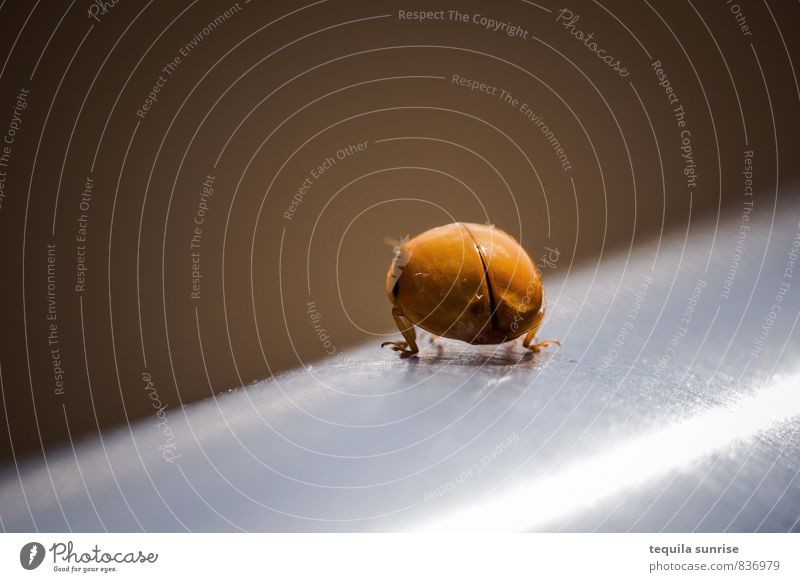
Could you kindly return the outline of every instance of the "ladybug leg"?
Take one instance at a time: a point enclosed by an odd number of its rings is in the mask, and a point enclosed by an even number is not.
[[[535,319],[531,328],[526,335],[523,341],[523,347],[529,349],[535,353],[540,352],[542,348],[550,347],[552,343],[561,346],[560,340],[550,339],[532,344],[533,341],[538,330],[542,323],[544,316],[544,310],[542,309]]]
[[[419,352],[416,342],[416,334],[413,323],[397,308],[393,306],[392,315],[397,326],[406,341],[392,342],[383,342],[380,347],[390,346],[391,350],[401,352],[401,356],[406,357],[413,355]]]
[[[536,353],[540,352],[542,348],[550,347],[553,343],[554,344],[561,346],[560,340],[550,339],[535,343],[531,345],[530,343],[533,339],[533,336],[527,335],[523,343],[523,346],[528,349]]]

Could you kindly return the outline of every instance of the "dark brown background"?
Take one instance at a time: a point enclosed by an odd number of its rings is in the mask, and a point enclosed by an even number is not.
[[[711,228],[724,207],[741,208],[743,150],[753,149],[756,188],[773,190],[797,177],[798,89],[790,60],[799,62],[797,2],[739,2],[753,36],[744,36],[725,2],[571,2],[578,29],[595,33],[596,42],[631,70],[627,79],[615,74],[554,20],[560,5],[549,2],[454,3],[250,2],[192,50],[169,79],[145,120],[135,115],[163,68],[194,35],[233,3],[120,2],[96,22],[87,17],[88,3],[8,1],[0,9],[2,77],[0,132],[5,134],[20,87],[30,89],[29,104],[13,148],[0,220],[3,267],[0,286],[2,397],[0,449],[4,458],[155,413],[141,374],[151,373],[160,400],[167,410],[327,356],[306,312],[310,298],[337,353],[364,340],[376,344],[393,328],[382,281],[392,253],[383,241],[454,220],[494,223],[518,237],[536,260],[550,247],[560,251],[558,270],[639,244],[655,244],[663,229]],[[507,89],[540,113],[565,149],[574,169],[565,174],[546,140],[519,111],[493,97],[451,84],[453,73]],[[700,181],[690,197],[683,177],[679,131],[649,63],[660,59],[687,115]],[[64,395],[56,395],[47,341],[46,244],[57,245],[57,313],[65,379]],[[471,23],[398,21],[398,10],[457,9],[520,25],[531,33],[525,41]],[[201,300],[192,300],[189,240],[204,178],[215,175],[215,188],[203,232]],[[95,180],[89,223],[87,290],[75,293],[75,242],[80,196],[87,174]],[[290,222],[282,216],[310,170],[343,146],[368,141],[367,150],[338,162],[314,183]]]

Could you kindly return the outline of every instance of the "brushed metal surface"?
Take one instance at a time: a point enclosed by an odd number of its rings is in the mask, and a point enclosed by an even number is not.
[[[797,321],[800,314],[800,281],[785,278],[798,232],[800,204],[784,201],[779,212],[754,215],[744,249],[736,250],[740,216],[701,225],[594,263],[544,276],[551,310],[540,337],[561,338],[564,347],[531,355],[517,344],[479,347],[443,340],[424,347],[420,357],[402,360],[373,341],[346,354],[177,410],[166,410],[177,457],[169,463],[162,454],[164,434],[151,418],[69,446],[4,466],[0,475],[0,516],[4,530],[223,531],[367,531],[429,528],[567,531],[798,531],[800,527],[800,394]],[[781,300],[776,299],[785,280],[791,283]],[[780,314],[771,319],[772,306],[780,304]]]

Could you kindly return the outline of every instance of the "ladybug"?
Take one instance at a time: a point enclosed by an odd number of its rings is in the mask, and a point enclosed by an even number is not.
[[[556,340],[532,343],[544,317],[546,307],[540,273],[536,265],[521,246],[512,236],[490,225],[457,222],[431,229],[395,247],[394,256],[386,277],[386,291],[393,306],[391,314],[405,341],[384,342],[380,347],[389,346],[405,357],[418,353],[414,326],[418,326],[434,335],[476,344],[500,344],[524,335],[523,346],[536,352],[552,343],[561,344]]]

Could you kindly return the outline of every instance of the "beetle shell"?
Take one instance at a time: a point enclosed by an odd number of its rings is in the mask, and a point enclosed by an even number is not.
[[[524,334],[532,328],[544,307],[544,299],[540,273],[536,265],[513,237],[492,226],[469,223],[453,223],[429,230],[404,243],[397,249],[386,279],[386,290],[390,300],[410,322],[436,335],[476,344],[496,344],[511,340]]]

